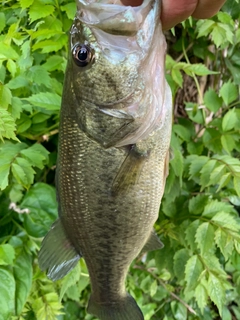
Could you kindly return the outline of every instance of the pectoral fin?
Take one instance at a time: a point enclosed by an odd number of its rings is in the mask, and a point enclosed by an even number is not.
[[[153,230],[150,235],[142,250],[141,249],[141,253],[146,253],[144,252],[152,251],[156,250],[161,249],[165,246],[164,245],[160,240],[154,230]]]
[[[45,237],[42,243],[38,258],[39,262],[40,269],[43,271],[47,270],[47,275],[50,279],[54,281],[59,279],[63,277],[73,269],[76,265],[81,256],[75,249],[69,240],[66,236],[65,232],[60,219],[59,219],[52,225],[51,229]]]
[[[115,196],[119,194],[120,193],[125,193],[128,191],[129,187],[135,185],[137,182],[143,167],[144,163],[148,156],[148,152],[140,152],[137,147],[136,145],[132,145],[130,150],[127,156],[121,166],[113,182],[112,189],[112,194]]]

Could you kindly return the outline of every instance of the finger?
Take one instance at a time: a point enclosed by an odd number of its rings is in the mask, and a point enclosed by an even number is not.
[[[172,27],[191,16],[192,14],[195,10],[197,6],[197,0],[163,0],[162,3],[162,7],[161,18],[162,26],[164,30],[172,28]]]
[[[192,15],[194,18],[201,19],[209,18],[216,14],[225,2],[225,0],[200,0],[197,5],[197,6]]]
[[[198,0],[162,0],[161,20],[162,22],[163,29],[169,29],[187,18],[193,13],[196,8]],[[144,0],[121,0],[121,1],[124,5],[137,6],[141,5],[143,1]]]

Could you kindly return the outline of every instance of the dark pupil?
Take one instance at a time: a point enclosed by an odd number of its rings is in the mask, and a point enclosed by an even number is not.
[[[78,54],[78,58],[80,61],[84,61],[87,60],[88,56],[88,52],[86,48],[82,47],[79,51]]]

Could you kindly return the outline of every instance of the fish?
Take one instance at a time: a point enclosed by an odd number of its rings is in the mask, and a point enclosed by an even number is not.
[[[168,171],[169,151],[172,123],[172,96],[170,88],[165,79],[165,67],[166,42],[161,28],[160,17],[161,0],[146,0],[138,7],[125,6],[118,0],[76,0],[77,12],[70,31],[69,54],[65,77],[60,115],[59,145],[56,175],[56,183],[59,217],[43,240],[39,254],[39,264],[42,271],[47,270],[47,276],[54,281],[62,278],[75,267],[81,257],[84,258],[89,272],[91,287],[91,294],[86,311],[101,320],[144,320],[143,314],[133,297],[126,290],[125,283],[130,265],[139,254],[153,250],[161,249],[163,245],[155,232],[153,227],[158,217],[159,209]]]

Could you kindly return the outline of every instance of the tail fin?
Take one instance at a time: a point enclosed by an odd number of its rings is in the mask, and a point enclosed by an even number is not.
[[[87,310],[89,313],[97,317],[101,320],[144,320],[144,317],[142,313],[135,300],[129,295],[128,295],[117,302],[102,304],[98,303],[94,300],[92,296],[90,298]]]

